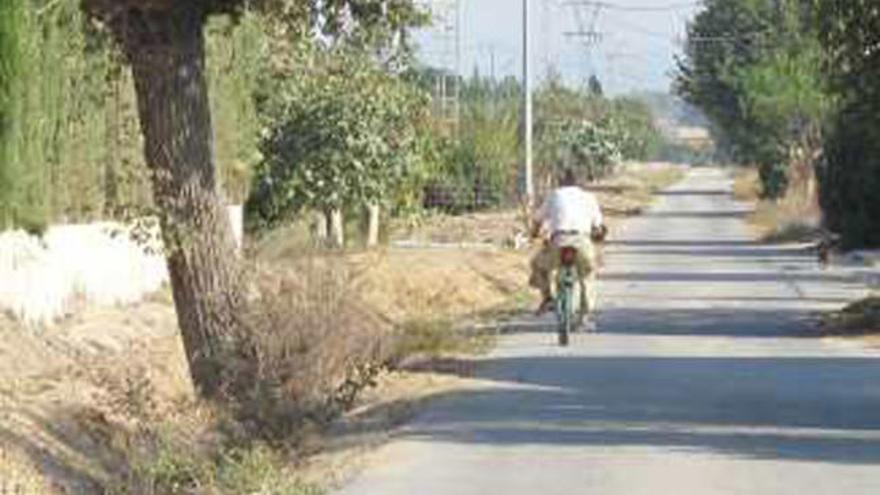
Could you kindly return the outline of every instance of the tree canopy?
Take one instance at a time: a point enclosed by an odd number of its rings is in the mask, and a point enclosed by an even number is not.
[[[312,56],[309,71],[279,85],[276,96],[266,103],[276,109],[269,111],[268,131],[261,145],[263,160],[257,171],[255,189],[248,206],[249,212],[271,225],[306,208],[327,212],[354,206],[380,203],[388,199],[397,184],[419,164],[417,124],[428,107],[425,95],[394,75],[384,71],[367,57],[343,49],[325,53],[317,50]]]

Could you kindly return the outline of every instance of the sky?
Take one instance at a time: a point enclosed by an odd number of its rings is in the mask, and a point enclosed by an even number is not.
[[[699,1],[675,0],[604,0],[600,2],[580,0],[530,0],[531,8],[533,75],[538,82],[553,68],[571,84],[583,83],[592,73],[598,76],[608,94],[620,94],[641,91],[669,91],[675,55],[681,51],[681,42],[688,22],[699,9]],[[483,75],[520,76],[522,72],[522,0],[458,0],[462,3],[461,20],[461,70],[466,76],[477,70]],[[435,27],[416,34],[420,59],[431,64],[455,68],[455,42],[452,33],[444,34],[441,21]],[[600,39],[592,44],[586,37],[574,34],[593,30],[600,33]],[[436,3],[447,2],[454,5],[455,0],[432,0]]]

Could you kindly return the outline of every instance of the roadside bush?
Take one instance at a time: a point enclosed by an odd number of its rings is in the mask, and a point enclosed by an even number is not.
[[[557,166],[561,165],[571,167],[580,172],[582,176],[591,182],[607,177],[613,173],[622,160],[622,145],[625,137],[613,124],[610,120],[601,121],[597,123],[583,121],[569,122],[563,129],[559,137],[559,160],[555,161]]]
[[[339,257],[329,256],[322,258],[307,258],[297,261],[287,269],[258,267],[245,334],[237,336],[236,354],[229,358],[234,364],[226,367],[228,373],[224,380],[236,417],[255,436],[270,442],[291,440],[306,425],[323,425],[350,406],[359,391],[368,386],[385,361],[390,331],[361,301],[353,277]]]
[[[422,163],[420,154],[421,148],[417,127],[427,110],[427,102],[424,94],[377,64],[365,53],[345,49],[327,50],[315,48],[303,63],[310,66],[310,70],[285,80],[265,102],[267,130],[260,145],[263,160],[256,171],[252,193],[246,204],[247,223],[254,228],[270,228],[286,222],[304,209],[326,213],[370,205],[387,205],[397,197],[397,192]]]
[[[440,157],[441,162],[434,176],[428,180],[423,191],[423,206],[428,209],[454,214],[483,210],[500,206],[512,195],[515,167],[509,164],[509,158],[502,153],[497,153],[474,135],[456,143],[448,142],[447,151]]]
[[[167,424],[149,434],[149,439],[141,443],[139,452],[135,454],[129,472],[119,482],[108,487],[106,492],[111,495],[232,495],[249,494],[272,495],[318,495],[323,492],[316,487],[302,483],[287,468],[283,452],[260,443],[248,446],[237,446],[226,445],[222,442],[210,442],[184,431],[184,424]]]

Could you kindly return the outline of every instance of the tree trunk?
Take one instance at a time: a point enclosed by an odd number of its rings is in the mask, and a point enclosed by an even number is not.
[[[380,214],[380,208],[378,204],[369,204],[367,208],[368,221],[367,226],[367,238],[366,243],[367,247],[373,247],[377,246],[379,242]]]
[[[328,232],[329,224],[328,215],[322,212],[315,212],[311,231],[312,229],[313,242],[318,246],[326,246],[328,237]]]
[[[176,311],[194,384],[202,395],[214,398],[218,392],[221,359],[240,327],[244,302],[233,233],[217,184],[210,112],[204,70],[205,59],[202,33],[204,14],[196,7],[173,7],[162,11],[130,10],[123,24],[123,32],[117,32],[132,66],[140,121],[145,140],[146,162],[150,168],[155,203],[158,207]]]
[[[344,248],[344,224],[342,210],[337,208],[332,210],[329,216],[330,223],[329,227],[330,233],[330,239],[331,247],[338,248]]]

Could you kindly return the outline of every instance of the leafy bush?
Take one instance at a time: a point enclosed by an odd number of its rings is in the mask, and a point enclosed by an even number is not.
[[[561,158],[555,162],[559,165],[573,168],[589,181],[599,180],[612,174],[622,159],[622,153],[621,149],[624,139],[624,135],[609,119],[598,123],[583,121],[567,123],[560,132],[558,145]]]
[[[220,444],[208,445],[192,444],[194,440],[177,426],[172,426],[163,431],[155,432],[153,440],[135,460],[129,474],[120,482],[108,488],[107,493],[118,495],[231,495],[250,494],[273,495],[318,495],[323,492],[316,487],[299,482],[285,467],[285,460],[281,452],[258,443],[248,447],[233,447]]]
[[[315,50],[307,60],[311,70],[278,86],[274,97],[267,100],[268,130],[261,144],[263,159],[256,172],[254,187],[246,208],[249,226],[272,227],[307,208],[323,212],[385,202],[394,197],[397,189],[420,164],[420,147],[416,126],[426,109],[426,101],[423,94],[377,65],[364,53],[339,49],[330,51]]]

